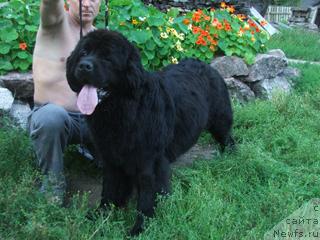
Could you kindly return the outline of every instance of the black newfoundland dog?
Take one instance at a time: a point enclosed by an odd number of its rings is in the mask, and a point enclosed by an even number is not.
[[[182,60],[178,65],[171,65],[157,72],[148,72],[143,68],[138,50],[123,36],[117,32],[105,30],[96,30],[81,39],[67,61],[67,79],[72,90],[78,93],[78,106],[81,112],[87,115],[87,120],[97,152],[103,163],[103,186],[101,207],[113,204],[120,207],[125,205],[132,192],[134,186],[137,190],[137,209],[138,213],[135,224],[131,230],[131,234],[135,235],[141,232],[143,228],[143,216],[152,217],[154,213],[156,194],[165,194],[169,192],[170,172],[170,164],[195,144],[202,130],[207,129],[219,143],[223,149],[227,146],[233,146],[234,142],[230,134],[233,120],[231,104],[226,86],[222,77],[208,65],[200,61],[193,59]],[[102,93],[99,101],[97,93]]]

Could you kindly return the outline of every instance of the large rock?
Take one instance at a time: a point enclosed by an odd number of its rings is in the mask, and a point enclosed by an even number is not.
[[[267,79],[254,83],[253,83],[251,88],[254,92],[257,97],[264,99],[272,99],[273,94],[277,92],[288,93],[291,91],[292,87],[290,83],[286,78],[279,76],[276,77],[272,79]]]
[[[22,128],[26,130],[27,126],[27,118],[31,110],[29,104],[23,102],[18,100],[15,100],[12,105],[11,109],[10,110],[10,116],[14,118],[21,128]]]
[[[249,75],[248,77],[243,79],[244,81],[249,82],[255,82],[274,78],[283,72],[284,70],[288,65],[287,59],[285,58],[274,55],[266,54],[258,54],[256,58],[255,63],[251,66]]]
[[[243,103],[252,100],[254,100],[255,96],[254,92],[250,89],[251,88],[242,82],[234,78],[226,78],[224,79],[225,81],[227,86],[231,97],[236,99],[240,102]]]
[[[285,59],[286,59],[285,53],[280,49],[272,49],[266,53],[268,54],[266,55],[270,55],[278,57]]]
[[[2,87],[8,88],[12,93],[16,99],[29,99],[33,97],[34,87],[32,75],[32,73],[21,73],[13,72],[6,75],[0,76],[0,82],[2,85]]]
[[[218,57],[214,59],[213,60],[210,65],[210,66],[214,68],[225,78],[235,77],[242,76],[246,76],[249,74],[249,70],[247,66],[243,60],[241,58],[232,56],[231,57],[227,56],[223,56],[225,57]]]
[[[9,112],[14,101],[14,99],[11,92],[8,89],[4,88],[0,88],[0,110]]]
[[[291,80],[292,79],[293,79],[297,78],[301,76],[301,71],[299,69],[291,67],[288,67],[279,75]]]

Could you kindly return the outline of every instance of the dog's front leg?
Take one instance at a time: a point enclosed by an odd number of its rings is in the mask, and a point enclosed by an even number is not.
[[[131,178],[120,168],[110,165],[104,167],[103,185],[102,196],[100,207],[104,208],[108,208],[110,204],[114,204],[117,207],[124,207],[128,200],[131,194],[133,186]]]
[[[136,221],[133,227],[130,232],[130,235],[133,236],[138,235],[141,231],[142,233],[144,222],[144,217],[153,217],[154,213],[155,203],[155,177],[153,171],[149,171],[143,173],[139,175],[138,180],[137,188],[138,192],[138,197],[137,208],[138,214],[136,218]]]

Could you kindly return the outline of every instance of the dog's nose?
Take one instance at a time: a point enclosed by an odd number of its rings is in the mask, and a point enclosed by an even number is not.
[[[84,60],[80,62],[79,66],[79,70],[83,72],[91,72],[93,70],[93,66],[92,62],[91,62],[87,60]]]

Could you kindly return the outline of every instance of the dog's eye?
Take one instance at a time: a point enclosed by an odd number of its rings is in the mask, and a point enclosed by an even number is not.
[[[88,54],[86,50],[81,50],[80,55],[81,56],[87,56]]]

